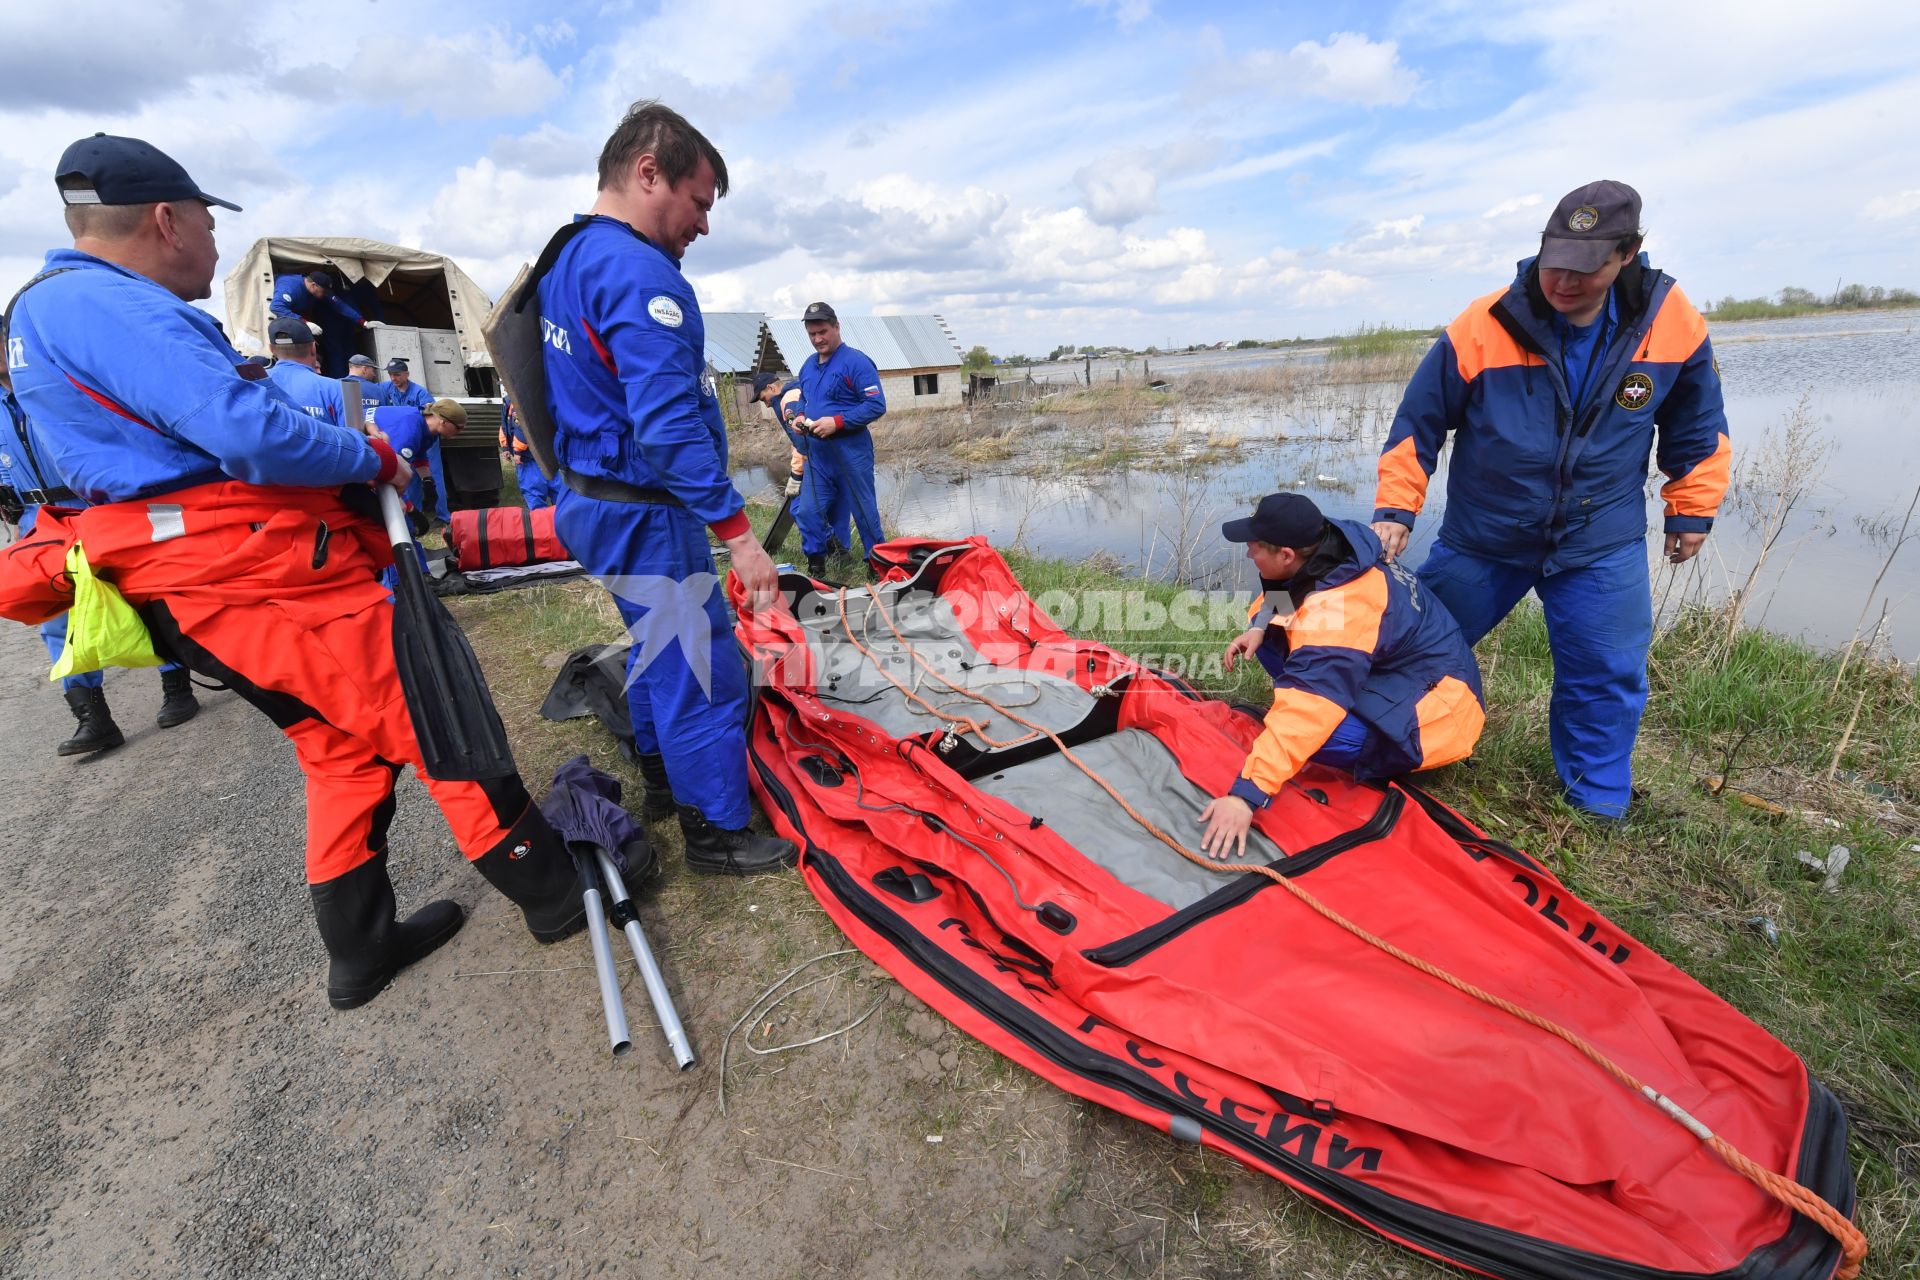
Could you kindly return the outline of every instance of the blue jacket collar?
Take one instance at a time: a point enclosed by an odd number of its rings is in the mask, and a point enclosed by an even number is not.
[[[604,224],[621,229],[657,253],[677,271],[682,271],[682,264],[630,224],[606,214],[577,214],[574,219],[575,223],[584,222],[592,222]]]
[[[1537,254],[1518,261],[1515,278],[1495,308],[1496,318],[1523,343],[1539,353],[1558,353],[1560,340],[1554,324],[1557,314],[1546,300],[1538,281]],[[1650,320],[1673,280],[1652,266],[1644,250],[1619,273],[1610,298],[1617,322],[1615,331],[1640,325],[1643,317]]]

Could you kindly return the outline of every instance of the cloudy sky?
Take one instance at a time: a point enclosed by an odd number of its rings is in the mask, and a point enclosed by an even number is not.
[[[1650,252],[1698,299],[1852,282],[1920,287],[1920,5],[1904,2],[1419,0],[1402,6],[1325,2],[1186,5],[1164,0],[1040,0],[1004,8],[928,0],[609,0],[605,3],[409,0],[282,6],[223,0],[39,0],[11,7],[0,47],[0,286],[11,290],[63,234],[50,175],[66,142],[97,129],[147,138],[184,162],[204,187],[247,208],[221,217],[222,273],[257,236],[357,234],[443,252],[496,292],[564,219],[591,203],[596,152],[628,101],[656,95],[685,112],[728,156],[734,188],[685,262],[707,309],[794,313],[816,296],[852,313],[941,312],[964,343],[1034,353],[1064,342],[1176,343],[1337,332],[1364,322],[1435,324],[1506,279],[1560,193],[1597,176],[1632,181],[1645,195]]]

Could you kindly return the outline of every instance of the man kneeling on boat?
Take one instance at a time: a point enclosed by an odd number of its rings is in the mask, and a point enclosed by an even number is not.
[[[1223,537],[1242,544],[1260,575],[1264,594],[1253,610],[1251,627],[1227,645],[1225,669],[1251,655],[1273,677],[1274,697],[1260,734],[1228,795],[1213,799],[1199,817],[1205,827],[1202,848],[1211,858],[1242,857],[1252,819],[1308,761],[1349,771],[1362,780],[1391,777],[1452,763],[1469,755],[1485,723],[1476,659],[1447,610],[1407,570],[1385,558],[1380,540],[1365,523],[1327,519],[1306,495],[1279,492],[1262,498],[1252,516],[1223,523]]]

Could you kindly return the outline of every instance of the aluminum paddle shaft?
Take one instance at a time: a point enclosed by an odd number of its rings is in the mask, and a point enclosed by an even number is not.
[[[607,853],[596,846],[595,853],[601,875],[614,902],[613,918],[624,920],[623,929],[643,978],[652,1004],[679,1069],[683,1071],[694,1065],[695,1056],[660,969],[653,955],[643,930],[634,914],[621,874]]]

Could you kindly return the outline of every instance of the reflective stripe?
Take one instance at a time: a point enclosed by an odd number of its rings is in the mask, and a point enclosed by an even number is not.
[[[170,504],[149,504],[147,508],[148,517],[152,530],[152,541],[156,543],[186,536],[183,506]]]

